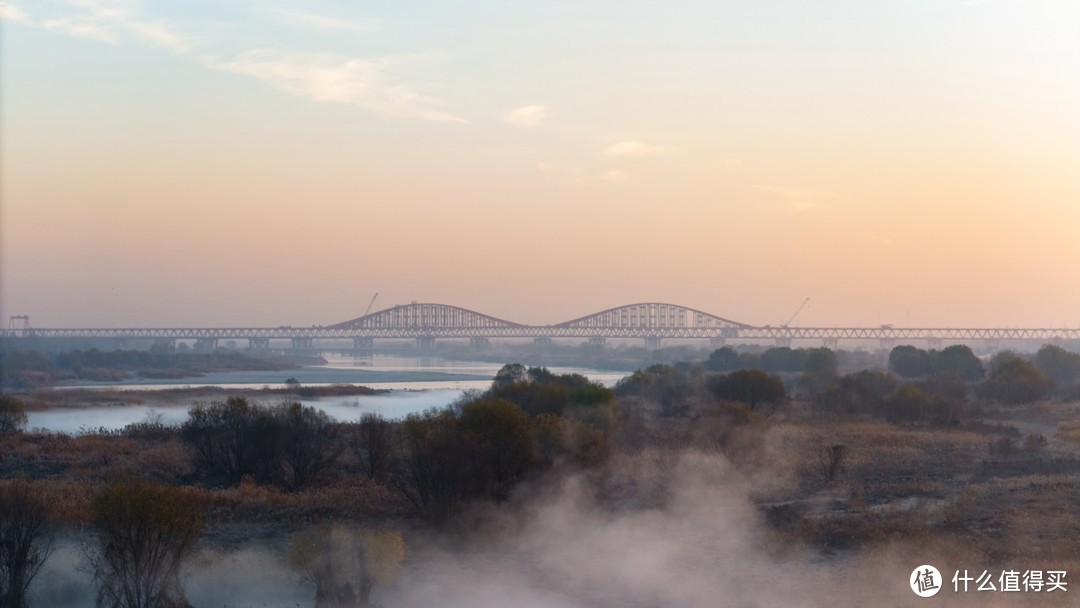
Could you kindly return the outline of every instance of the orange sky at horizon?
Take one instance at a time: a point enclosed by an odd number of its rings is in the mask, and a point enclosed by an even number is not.
[[[29,314],[35,326],[260,326],[330,324],[356,317],[378,291],[376,309],[413,300],[451,304],[523,323],[555,323],[622,304],[657,301],[680,304],[755,325],[779,324],[810,296],[797,324],[804,326],[1080,327],[1080,41],[1080,11],[1066,3],[1040,1],[1040,11],[1011,3],[968,4],[821,10],[805,25],[782,16],[794,4],[772,0],[756,8],[698,7],[699,17],[648,19],[658,5],[635,1],[609,30],[591,30],[567,20],[574,11],[530,16],[495,9],[473,40],[457,39],[431,22],[408,24],[392,5],[371,7],[374,32],[340,37],[249,15],[236,41],[216,40],[208,5],[169,15],[142,1],[70,17],[82,30],[55,27],[70,5],[3,3],[0,307],[4,315]],[[343,20],[357,16],[339,2],[317,7]],[[269,48],[267,40],[283,26],[298,30]]]

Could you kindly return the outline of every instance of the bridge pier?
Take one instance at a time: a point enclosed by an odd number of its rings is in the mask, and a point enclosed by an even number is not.
[[[249,348],[253,350],[270,350],[270,338],[254,337],[249,339]]]
[[[776,347],[790,347],[792,343],[792,339],[788,337],[779,337],[775,339],[775,343]]]
[[[368,337],[353,337],[353,346],[354,354],[361,355],[370,355],[374,350],[374,338]]]
[[[200,338],[195,341],[194,349],[196,352],[205,353],[213,352],[217,348],[218,340],[214,338]]]
[[[306,337],[291,338],[292,348],[295,350],[313,350],[314,348],[313,338]]]
[[[166,352],[171,353],[176,351],[176,339],[155,339],[153,345],[152,350],[156,350],[160,352]]]
[[[656,336],[649,336],[644,338],[645,348],[651,351],[653,350],[657,350],[660,348],[662,339]]]
[[[484,337],[475,337],[470,339],[470,345],[473,350],[485,350],[489,347],[490,343],[489,339]]]
[[[549,337],[537,337],[533,339],[534,345],[538,347],[543,348],[549,346],[553,343],[553,339]]]
[[[938,350],[942,347],[942,340],[937,338],[931,338],[927,340],[927,349]]]
[[[881,338],[879,341],[881,349],[884,351],[889,352],[896,346],[896,340],[892,338]]]
[[[823,339],[823,346],[831,350],[836,350],[839,343],[839,339]]]
[[[603,348],[606,344],[606,338],[598,336],[595,336],[588,338],[588,345],[598,348]]]
[[[721,348],[727,344],[727,338],[723,337],[713,337],[709,339],[709,344],[712,349],[717,349]]]
[[[416,346],[418,350],[427,353],[435,352],[435,345],[436,339],[431,336],[416,337]]]

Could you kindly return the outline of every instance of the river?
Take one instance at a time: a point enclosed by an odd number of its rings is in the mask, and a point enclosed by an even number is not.
[[[487,389],[501,364],[448,360],[435,357],[376,356],[363,358],[330,355],[326,364],[291,370],[214,373],[170,383],[133,377],[123,382],[87,383],[53,389],[89,388],[103,390],[145,390],[145,398],[137,405],[55,408],[28,412],[28,428],[68,433],[92,429],[119,429],[131,423],[156,418],[167,424],[179,424],[186,420],[189,404],[179,405],[166,400],[155,401],[153,392],[170,389],[215,386],[240,389],[283,388],[287,379],[295,379],[303,385],[358,384],[390,392],[376,395],[326,397],[300,400],[304,404],[319,408],[339,421],[355,421],[365,413],[376,412],[388,418],[403,418],[409,414],[448,405],[467,391]],[[611,386],[628,374],[624,372],[577,368],[550,368],[553,373],[579,373],[606,386]]]

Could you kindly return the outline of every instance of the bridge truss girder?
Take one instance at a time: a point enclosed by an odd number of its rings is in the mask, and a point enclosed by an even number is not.
[[[711,339],[761,341],[787,340],[791,341],[888,340],[900,343],[907,341],[931,341],[935,343],[979,341],[1045,341],[1080,340],[1080,328],[814,328],[810,327],[786,328],[612,327],[597,326],[581,327],[520,325],[511,327],[388,327],[369,329],[351,329],[324,327],[285,328],[37,328],[30,330],[4,330],[0,335],[9,338],[96,338],[162,340],[251,340],[258,342],[270,339],[410,339],[429,337],[442,339],[467,338],[606,338]]]
[[[1026,340],[1056,342],[1080,339],[1080,329],[1046,328],[920,328],[868,327],[754,327],[683,306],[653,302],[621,306],[554,325],[527,325],[508,321],[459,307],[441,304],[417,303],[396,306],[330,326],[258,328],[49,328],[12,327],[0,332],[0,336],[22,338],[94,338],[166,340],[191,340],[205,344],[218,340],[246,340],[253,345],[266,345],[270,339],[292,340],[294,345],[308,345],[315,339],[352,339],[366,347],[374,339],[423,339],[426,346],[428,339],[481,339],[515,338],[549,340],[559,338],[610,339],[644,339],[653,345],[664,339],[708,339],[717,343],[738,340],[786,344],[806,340],[835,344],[842,340],[876,341],[883,345],[919,341],[933,344],[982,341],[993,342]]]

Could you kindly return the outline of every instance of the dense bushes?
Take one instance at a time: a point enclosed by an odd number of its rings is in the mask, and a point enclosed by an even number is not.
[[[889,368],[895,373],[906,378],[917,378],[937,373],[954,374],[968,381],[974,381],[983,377],[984,370],[981,362],[966,345],[952,345],[940,351],[919,349],[910,345],[901,345],[892,349],[889,356]]]
[[[818,411],[836,414],[873,416],[897,423],[916,423],[949,424],[958,422],[962,418],[964,406],[963,387],[961,382],[959,395],[955,383],[945,376],[931,378],[919,384],[902,384],[894,377],[883,372],[863,371],[841,377],[813,396],[812,404]]]
[[[684,371],[665,365],[655,365],[642,370],[638,370],[618,382],[613,390],[618,397],[635,396],[660,404],[662,415],[671,416],[686,414],[690,402],[695,396],[695,384]]]
[[[1012,353],[1005,352],[995,356],[985,382],[980,386],[980,395],[986,398],[1012,404],[1030,403],[1049,396],[1054,388],[1054,382],[1034,365]]]
[[[793,349],[785,346],[766,349],[761,353],[747,352],[739,353],[730,347],[725,346],[713,351],[702,365],[706,371],[728,372],[744,369],[757,369],[772,373],[806,373],[814,375],[833,375],[837,372],[838,360],[836,353],[827,348]]]
[[[446,410],[435,410],[409,416],[400,427],[400,464],[393,479],[421,515],[431,520],[441,520],[456,512],[466,503],[476,500],[506,500],[519,482],[543,471],[559,467],[593,466],[602,462],[609,452],[612,438],[620,429],[621,417],[612,391],[577,374],[556,375],[545,369],[508,365],[501,370],[489,391],[469,398]],[[368,425],[372,433],[378,428],[373,420]]]
[[[287,403],[272,407],[251,403],[243,397],[231,397],[227,401],[196,405],[189,410],[189,418],[182,427],[182,437],[196,452],[196,466],[210,482],[234,486],[248,476],[258,483],[284,485],[294,488],[301,488],[311,484],[321,474],[336,463],[343,447],[338,440],[339,427],[322,411],[297,403]]]
[[[885,397],[897,389],[898,383],[894,377],[883,372],[865,370],[860,372],[842,376],[813,396],[813,402],[818,410],[840,414],[874,414],[881,411]]]
[[[403,428],[403,466],[401,487],[421,515],[438,520],[451,514],[467,501],[478,499],[506,499],[517,481],[528,474],[536,459],[532,420],[519,406],[503,399],[485,398],[464,405],[460,414],[447,410],[407,416]]]
[[[754,409],[763,404],[774,404],[783,401],[786,396],[784,385],[780,378],[756,369],[737,370],[731,374],[714,376],[709,379],[708,388],[717,399],[742,402]]]

